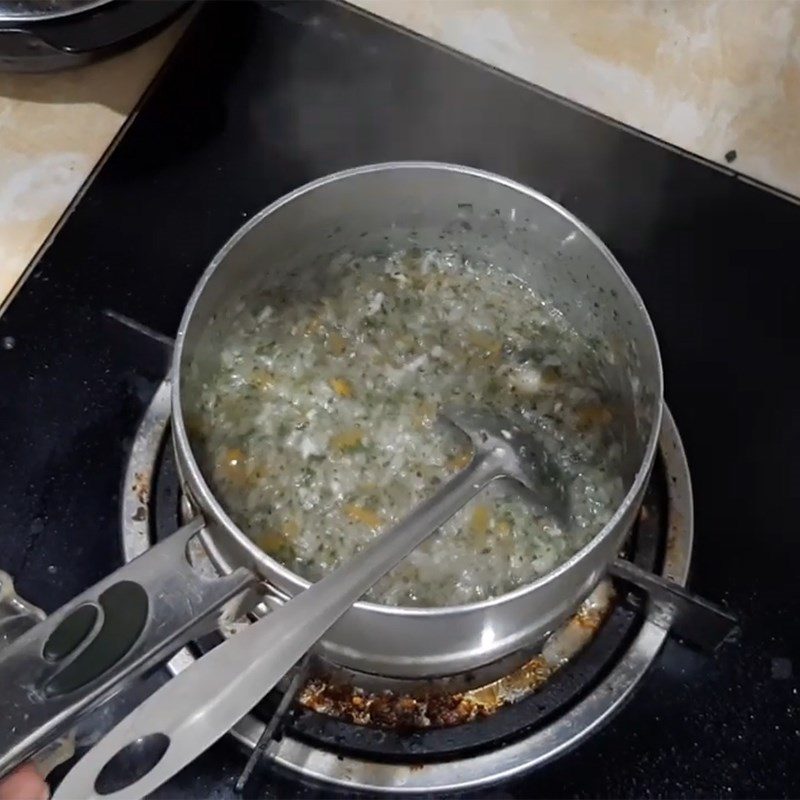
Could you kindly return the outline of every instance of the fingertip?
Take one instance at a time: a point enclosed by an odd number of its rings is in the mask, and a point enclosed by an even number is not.
[[[50,792],[47,783],[41,778],[33,765],[25,764],[0,781],[0,800],[49,800]]]

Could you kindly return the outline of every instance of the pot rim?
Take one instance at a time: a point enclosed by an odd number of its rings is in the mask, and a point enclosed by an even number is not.
[[[185,308],[176,336],[172,359],[171,406],[173,442],[182,465],[183,477],[203,512],[210,512],[214,519],[253,556],[256,563],[265,563],[295,589],[291,596],[309,587],[311,583],[293,572],[259,548],[234,522],[219,502],[200,470],[189,442],[182,413],[180,370],[186,334],[197,304],[207,284],[232,249],[255,227],[274,212],[305,194],[331,183],[370,173],[403,169],[418,169],[460,173],[496,183],[535,199],[559,213],[584,234],[608,261],[631,296],[650,333],[656,357],[657,406],[644,453],[630,488],[605,526],[584,546],[552,571],[509,592],[484,600],[459,605],[436,607],[391,606],[358,600],[352,607],[375,614],[420,618],[458,615],[499,606],[528,594],[534,594],[542,587],[558,580],[586,558],[611,535],[648,480],[658,444],[663,411],[663,371],[659,345],[653,324],[641,296],[611,251],[593,231],[565,208],[545,195],[517,181],[477,168],[435,161],[396,161],[370,164],[342,170],[311,181],[282,196],[256,214],[236,231],[216,254],[198,281]]]

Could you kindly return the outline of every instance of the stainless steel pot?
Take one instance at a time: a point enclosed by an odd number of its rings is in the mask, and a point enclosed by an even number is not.
[[[546,577],[501,597],[457,607],[420,609],[357,603],[320,643],[322,653],[335,662],[369,672],[403,676],[442,675],[488,663],[545,635],[575,607],[600,579],[634,520],[653,461],[661,417],[662,378],[656,336],[640,298],[609,250],[578,220],[544,196],[511,181],[475,170],[442,164],[398,163],[359,168],[320,179],[286,196],[253,218],[226,244],[199,281],[184,314],[174,350],[172,408],[174,443],[187,494],[195,499],[208,524],[201,534],[217,566],[225,573],[242,564],[291,597],[310,585],[266,554],[236,527],[216,498],[197,465],[184,425],[187,376],[193,368],[202,374],[227,332],[224,310],[240,302],[263,270],[315,269],[343,250],[361,255],[408,246],[410,241],[422,248],[450,245],[477,262],[486,261],[516,274],[552,300],[578,329],[609,344],[612,363],[607,377],[622,397],[627,490],[625,500],[604,530],[584,549]]]
[[[607,526],[580,553],[540,580],[488,601],[437,609],[397,608],[357,602],[318,645],[322,655],[339,664],[363,671],[395,676],[445,675],[481,666],[537,641],[568,615],[603,576],[635,519],[654,459],[662,412],[662,373],[655,333],[639,295],[604,244],[572,215],[543,195],[505,178],[464,167],[432,163],[403,162],[362,167],[323,178],[294,191],[259,213],[231,238],[204,273],[187,305],[174,348],[172,393],[173,441],[185,492],[197,515],[185,528],[69,603],[0,654],[0,675],[19,682],[20,691],[0,699],[0,715],[24,721],[0,737],[0,773],[66,729],[76,715],[105,696],[114,686],[216,622],[216,610],[255,583],[266,588],[270,602],[281,602],[306,588],[309,584],[263,552],[231,521],[199,469],[183,418],[192,405],[191,387],[212,366],[232,308],[269,272],[320,268],[338,253],[369,254],[404,247],[453,247],[479,263],[490,262],[530,283],[584,333],[596,337],[605,355],[608,382],[618,396],[627,495]],[[75,676],[75,662],[85,661],[109,627],[123,628],[126,645],[95,674]],[[201,579],[185,562],[186,542],[198,532],[223,578],[216,580]],[[54,636],[62,650],[52,656]],[[63,638],[74,644],[64,655]]]

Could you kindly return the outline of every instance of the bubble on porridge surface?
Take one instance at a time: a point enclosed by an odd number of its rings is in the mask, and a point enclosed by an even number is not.
[[[189,368],[189,380],[196,380],[199,402],[186,421],[203,471],[235,522],[266,552],[311,582],[353,556],[383,530],[400,520],[442,483],[469,463],[471,452],[467,437],[437,419],[440,407],[450,404],[513,414],[536,431],[563,474],[570,510],[566,521],[535,513],[511,481],[488,487],[373,588],[364,599],[392,605],[441,606],[477,601],[510,591],[549,572],[586,544],[608,521],[621,500],[620,447],[614,434],[615,408],[602,381],[593,347],[525,284],[503,271],[470,263],[455,252],[398,251],[387,257],[359,258],[343,255],[310,277],[290,276],[250,293],[231,319],[212,375]]]

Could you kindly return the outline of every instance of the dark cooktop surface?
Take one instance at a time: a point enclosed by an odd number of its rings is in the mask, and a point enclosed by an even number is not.
[[[118,512],[121,477],[134,428],[166,367],[164,346],[118,321],[120,314],[170,337],[194,283],[217,249],[245,219],[282,194],[319,175],[363,163],[404,159],[456,161],[508,175],[546,193],[585,221],[610,246],[641,292],[660,335],[668,400],[686,445],[694,483],[696,516],[692,588],[738,613],[743,629],[740,641],[710,660],[670,643],[631,701],[602,731],[560,760],[492,791],[491,796],[799,796],[800,713],[798,707],[800,641],[796,511],[800,497],[796,303],[800,293],[800,207],[789,201],[607,122],[520,83],[348,9],[327,3],[230,3],[205,5],[130,126],[0,321],[0,447],[4,456],[0,489],[0,567],[14,575],[21,594],[50,611],[120,564]],[[160,791],[162,797],[229,797],[243,758],[225,739]],[[276,776],[264,790],[282,796],[331,795]]]

